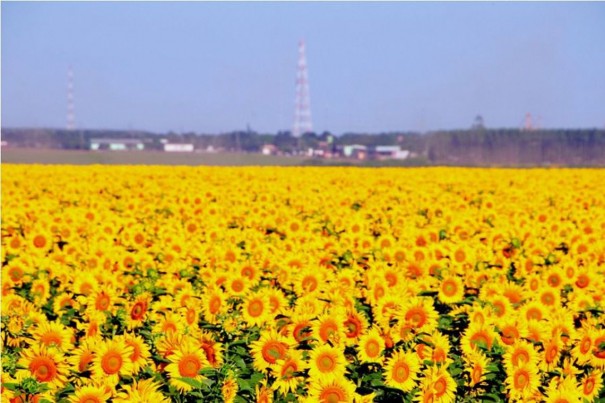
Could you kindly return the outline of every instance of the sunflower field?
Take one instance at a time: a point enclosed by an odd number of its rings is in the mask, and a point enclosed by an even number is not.
[[[2,165],[2,402],[474,402],[478,401],[565,402],[604,402],[605,342],[605,171],[584,169],[484,169],[438,168],[401,169],[248,167],[230,168]]]

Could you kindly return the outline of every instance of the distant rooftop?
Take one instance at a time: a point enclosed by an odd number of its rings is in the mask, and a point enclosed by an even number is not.
[[[91,143],[102,144],[117,144],[115,143],[124,144],[139,144],[144,142],[143,140],[133,139],[105,139],[107,138],[100,139],[96,139],[94,138],[90,140]]]

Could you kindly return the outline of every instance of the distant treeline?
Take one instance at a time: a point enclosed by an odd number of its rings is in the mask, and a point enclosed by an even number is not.
[[[489,129],[476,127],[466,130],[437,131],[429,133],[399,132],[374,134],[348,133],[336,137],[327,132],[319,134],[307,133],[300,138],[295,138],[287,131],[270,134],[260,134],[253,131],[236,131],[222,134],[172,133],[161,134],[141,131],[95,130],[24,129],[2,128],[2,140],[7,142],[9,147],[51,148],[66,149],[88,149],[92,138],[137,139],[144,141],[146,150],[163,150],[162,140],[172,143],[193,143],[196,149],[209,149],[248,152],[260,152],[264,144],[273,144],[282,152],[288,152],[328,146],[336,150],[345,145],[356,144],[372,147],[382,145],[399,145],[432,164],[471,165],[572,165],[576,166],[605,165],[605,129],[550,129],[526,131],[518,129]]]

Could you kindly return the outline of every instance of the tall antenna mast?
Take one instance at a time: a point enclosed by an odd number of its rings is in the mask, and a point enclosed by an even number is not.
[[[67,82],[67,130],[75,130],[75,113],[74,100],[73,69],[69,65],[67,76],[68,81]]]
[[[305,48],[305,44],[303,40],[300,40],[298,49],[299,54],[297,70],[296,87],[295,116],[293,130],[293,137],[299,137],[305,133],[313,131],[312,125],[310,103],[308,76],[306,56]]]

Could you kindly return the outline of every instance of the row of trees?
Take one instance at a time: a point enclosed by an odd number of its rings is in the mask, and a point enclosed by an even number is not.
[[[424,157],[434,164],[484,165],[489,164],[505,165],[510,164],[547,164],[584,165],[605,164],[605,129],[555,129],[526,131],[518,129],[488,129],[478,124],[467,130],[441,131],[423,134],[410,132],[374,133],[346,133],[337,137],[328,132],[319,133],[307,133],[296,139],[287,130],[273,134],[260,134],[253,131],[236,131],[222,134],[174,133],[159,134],[140,131],[92,130],[22,129],[2,128],[2,140],[8,142],[9,146],[73,149],[88,149],[92,138],[118,138],[138,139],[144,141],[147,149],[162,149],[164,141],[175,143],[193,143],[196,149],[209,149],[245,152],[260,152],[264,144],[274,144],[280,151],[287,152],[316,148],[332,140],[334,149],[350,144],[358,144],[370,147],[380,145],[398,145],[402,148]]]

